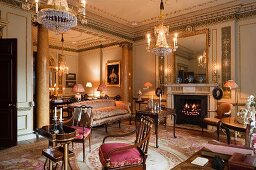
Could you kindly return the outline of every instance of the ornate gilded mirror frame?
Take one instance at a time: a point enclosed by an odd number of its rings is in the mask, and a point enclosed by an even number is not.
[[[186,29],[186,31],[179,32],[178,35],[178,45],[179,47],[179,42],[181,38],[192,37],[192,36],[201,35],[201,34],[205,35],[205,49],[206,57],[205,74],[205,82],[203,83],[208,83],[209,81],[208,69],[209,49],[210,44],[209,39],[209,29],[193,30],[193,29],[189,27],[187,27],[191,29]],[[175,57],[176,52],[174,52],[171,56],[171,57],[167,62],[167,71],[168,69],[167,76],[167,82],[170,83],[176,83],[177,81],[177,75],[178,73],[176,71],[176,55]]]

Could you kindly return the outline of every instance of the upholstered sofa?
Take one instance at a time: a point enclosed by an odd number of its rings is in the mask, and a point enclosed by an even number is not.
[[[92,111],[92,126],[96,126],[105,124],[107,128],[107,124],[117,121],[119,121],[126,118],[131,118],[131,116],[130,103],[122,101],[118,101],[107,99],[99,99],[95,100],[90,100],[72,103],[67,106],[71,109],[77,106],[83,106],[81,105],[90,106],[93,108]]]

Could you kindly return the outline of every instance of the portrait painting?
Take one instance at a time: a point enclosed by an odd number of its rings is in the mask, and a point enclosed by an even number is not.
[[[108,61],[106,65],[106,72],[107,86],[115,86],[120,87],[120,61]]]

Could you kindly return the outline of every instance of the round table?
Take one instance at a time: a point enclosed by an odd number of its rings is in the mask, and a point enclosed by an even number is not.
[[[246,125],[238,123],[235,119],[235,117],[225,117],[227,118],[222,118],[221,121],[221,128],[224,129],[225,129],[227,137],[227,143],[230,144],[230,130],[232,130],[236,131],[241,132],[249,133],[249,131],[247,132],[247,129],[250,130],[247,126],[248,125],[244,124]],[[246,144],[248,139],[248,138],[246,134],[245,141]]]

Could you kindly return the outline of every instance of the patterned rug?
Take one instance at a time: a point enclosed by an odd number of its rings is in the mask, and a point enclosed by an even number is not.
[[[147,161],[147,169],[152,170],[160,169],[159,168],[168,170],[185,160],[190,156],[201,148],[202,148],[204,144],[208,142],[209,140],[216,139],[216,133],[209,133],[205,132],[203,136],[201,135],[201,131],[183,129],[179,128],[176,129],[176,134],[177,138],[173,138],[172,131],[172,127],[167,127],[165,130],[164,126],[160,126],[159,133],[159,148],[155,148],[155,135],[156,134],[152,133],[150,141],[149,154]],[[45,158],[42,154],[42,149],[47,148],[48,142],[45,138],[41,138],[27,141],[27,143],[21,144],[11,148],[0,150],[0,169],[28,169],[39,170],[43,169]],[[77,157],[71,158],[72,169],[95,170],[101,169],[101,165],[98,158],[98,149],[101,143],[103,138],[106,134],[103,127],[100,127],[93,129],[92,148],[92,152],[89,152],[87,147],[86,150],[86,162],[82,162],[82,144],[74,144],[74,151]],[[116,124],[111,125],[108,130],[112,133],[121,133],[128,132],[134,129],[134,124],[130,125],[126,122],[122,124],[122,128],[118,128],[118,125]],[[131,136],[129,137],[115,138],[108,142],[114,142],[119,141],[132,143],[136,136]],[[221,137],[221,141],[226,142],[223,134]]]

